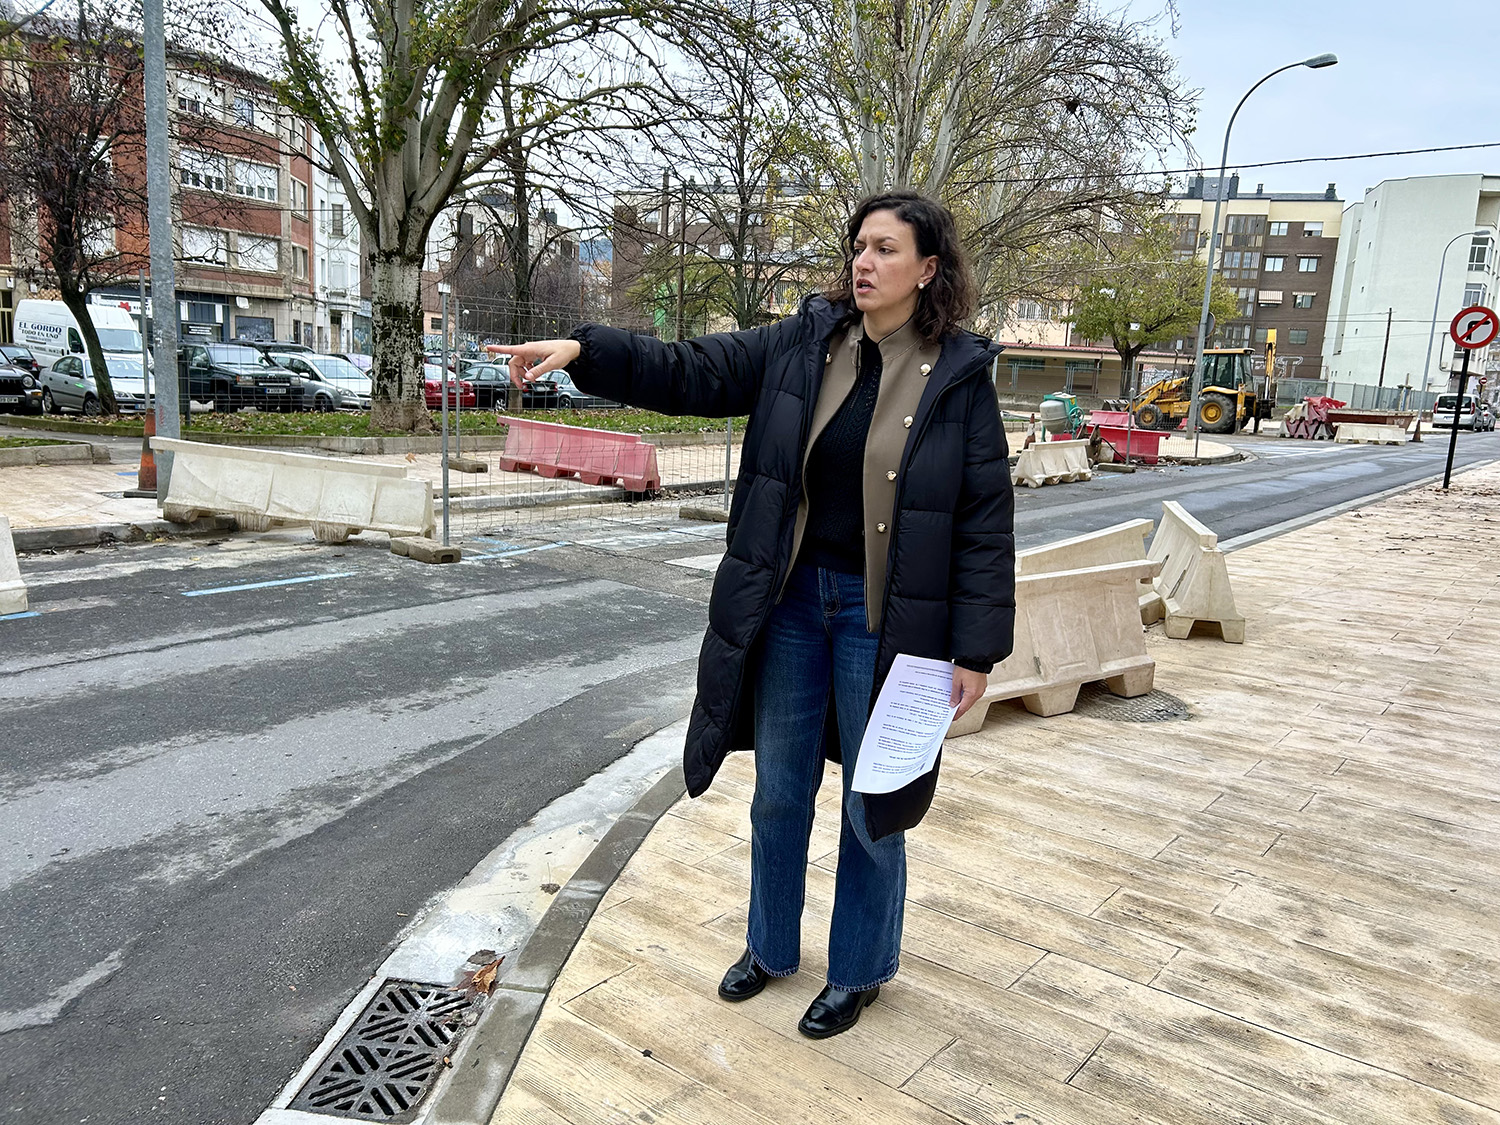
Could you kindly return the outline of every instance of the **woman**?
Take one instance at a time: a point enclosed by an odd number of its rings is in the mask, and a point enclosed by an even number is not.
[[[963,714],[985,691],[987,672],[1010,651],[1014,613],[1013,503],[1005,439],[989,371],[998,347],[959,328],[972,310],[972,284],[952,217],[944,207],[913,192],[897,191],[865,199],[847,224],[842,278],[827,294],[806,299],[796,314],[769,326],[668,344],[601,325],[583,324],[570,338],[515,346],[510,371],[519,384],[565,366],[587,392],[669,414],[749,416],[727,532],[727,550],[715,580],[684,759],[689,794],[704,793],[727,751],[754,749],[757,781],[752,807],[752,874],[747,949],[718,987],[724,1000],[744,1000],[798,969],[808,843],[824,756],[843,762],[842,825],[826,984],[798,1025],[803,1034],[820,1039],[849,1029],[897,971],[905,894],[904,830],[920,822],[935,791],[937,768],[892,794],[864,795],[849,790],[854,763],[874,698],[897,653],[954,661],[952,700]]]

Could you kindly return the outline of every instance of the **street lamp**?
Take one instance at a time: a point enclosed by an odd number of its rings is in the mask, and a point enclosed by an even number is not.
[[[1423,367],[1423,381],[1420,393],[1425,394],[1430,383],[1430,364],[1446,263],[1446,254],[1454,243],[1463,238],[1489,235],[1490,231],[1482,229],[1470,232],[1461,232],[1448,241],[1442,252],[1438,280],[1434,299],[1433,318],[1430,327],[1426,357]],[[1425,409],[1419,401],[1417,410]]]
[[[1336,64],[1338,60],[1335,54],[1326,53],[1277,68],[1260,79],[1246,92],[1234,109],[1225,132],[1215,204],[1208,248],[1208,261],[1198,330],[1188,423],[1189,431],[1195,441],[1195,453],[1198,433],[1198,412],[1203,370],[1203,355],[1207,342],[1209,311],[1215,263],[1215,252],[1219,239],[1219,224],[1221,209],[1226,193],[1227,156],[1231,131],[1238,113],[1252,93],[1269,79],[1285,71],[1299,67],[1322,69]]]

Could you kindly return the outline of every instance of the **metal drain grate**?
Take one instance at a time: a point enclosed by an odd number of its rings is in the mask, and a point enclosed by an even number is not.
[[[1114,695],[1101,683],[1089,683],[1081,686],[1074,712],[1083,716],[1121,722],[1158,722],[1190,719],[1190,710],[1184,702],[1171,694],[1158,690],[1133,698],[1125,698]]]
[[[349,1030],[292,1101],[289,1108],[370,1121],[409,1122],[443,1070],[445,1058],[465,1025],[465,1016],[474,1001],[465,991],[393,979],[385,983]]]

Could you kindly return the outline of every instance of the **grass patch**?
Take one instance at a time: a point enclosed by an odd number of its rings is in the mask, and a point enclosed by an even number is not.
[[[0,449],[46,446],[66,445],[71,443],[62,440],[41,438],[5,437],[0,437]]]

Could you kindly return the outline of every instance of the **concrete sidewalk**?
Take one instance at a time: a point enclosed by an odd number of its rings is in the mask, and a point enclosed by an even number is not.
[[[1187,702],[1188,720],[1126,723],[1077,713],[1047,720],[997,707],[983,732],[948,744],[941,787],[928,819],[908,836],[910,881],[902,970],[852,1032],[818,1043],[797,1035],[795,1021],[821,986],[836,846],[837,769],[825,779],[812,846],[803,971],[739,1006],[718,1001],[714,986],[744,945],[752,759],[734,754],[709,793],[664,815],[606,895],[555,983],[492,1120],[497,1123],[712,1122],[940,1122],[1170,1125],[1411,1122],[1500,1123],[1500,705],[1492,680],[1500,639],[1500,466],[1463,473],[1448,496],[1427,487],[1242,550],[1229,561],[1249,640],[1241,647],[1203,636],[1176,643],[1151,630],[1158,688]]]

